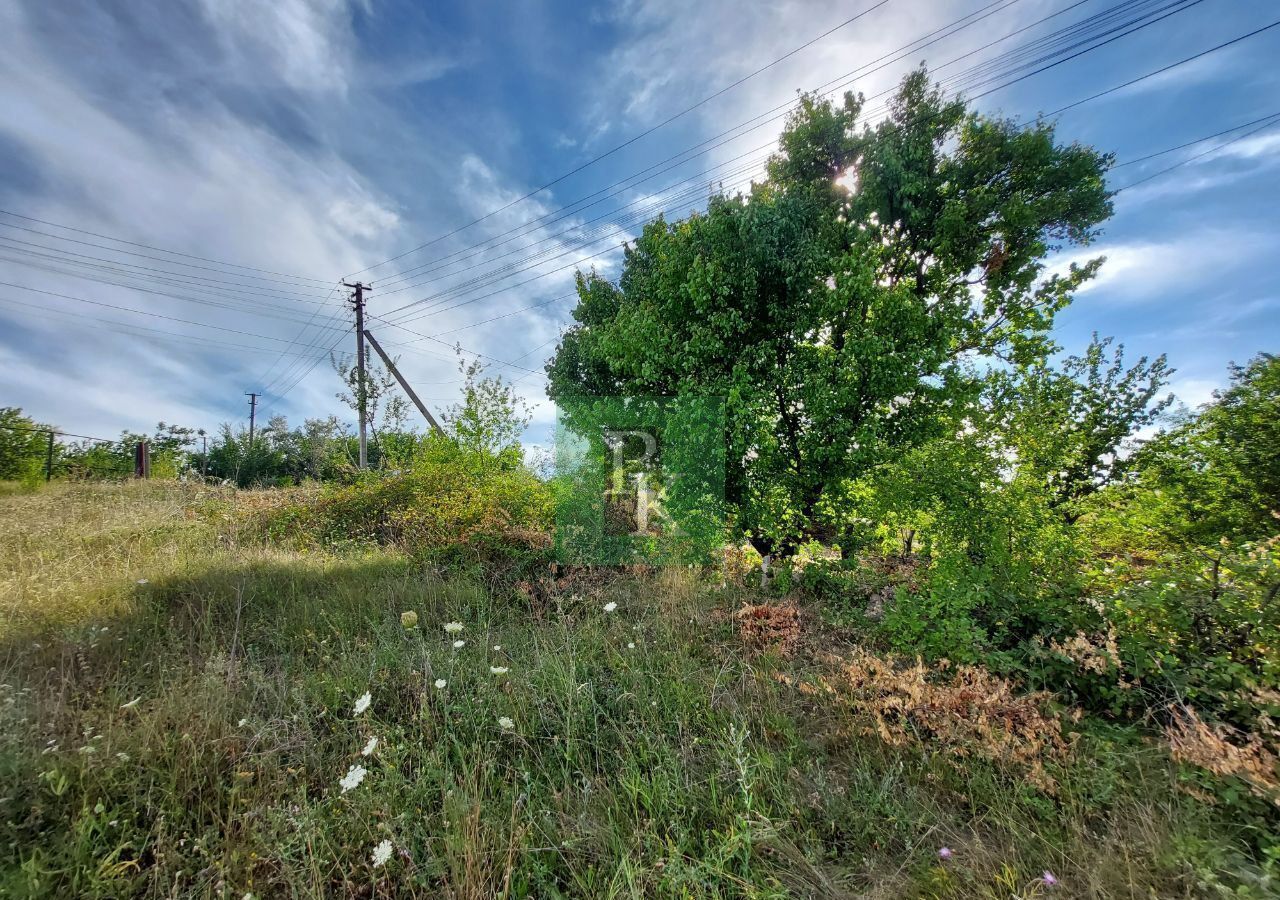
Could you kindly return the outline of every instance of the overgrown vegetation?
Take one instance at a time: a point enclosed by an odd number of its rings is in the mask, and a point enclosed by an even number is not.
[[[155,437],[164,475],[147,484],[92,479],[78,460],[128,449],[60,447],[54,484],[40,490],[48,443],[18,410],[5,410],[0,516],[0,892],[18,896],[920,896],[1273,896],[1280,870],[1280,358],[1265,354],[1230,370],[1230,385],[1201,409],[1170,412],[1165,358],[1130,360],[1105,337],[1066,357],[1049,340],[1054,317],[1101,261],[1053,277],[1045,268],[1059,243],[1087,243],[1109,212],[1105,155],[944,102],[920,72],[906,81],[888,121],[863,129],[859,101],[801,100],[764,182],[683,222],[651,224],[630,251],[619,283],[582,276],[576,320],[549,367],[552,395],[598,417],[622,408],[601,448],[668,403],[673,431],[724,419],[713,448],[677,445],[660,463],[687,477],[662,494],[672,520],[657,525],[619,506],[620,491],[588,501],[670,557],[692,543],[680,522],[716,523],[717,561],[652,567],[642,555],[572,566],[555,557],[568,479],[532,473],[517,443],[528,419],[510,386],[464,364],[464,400],[448,414],[445,436],[403,431],[383,379],[369,473],[354,470],[354,441],[339,422],[274,423],[251,441],[228,428],[206,455],[193,453],[194,432],[163,424]],[[632,458],[589,474],[602,486],[650,473]],[[726,470],[722,497],[709,492],[701,467]]]

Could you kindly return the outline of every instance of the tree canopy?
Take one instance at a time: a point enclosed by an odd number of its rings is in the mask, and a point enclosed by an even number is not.
[[[1086,146],[1057,144],[1050,124],[1023,126],[973,113],[960,101],[945,99],[921,69],[905,78],[886,119],[873,125],[861,123],[862,100],[847,93],[840,104],[804,95],[789,120],[765,178],[744,195],[714,197],[705,210],[678,222],[655,221],[630,246],[617,284],[593,274],[580,276],[575,322],[548,367],[550,395],[559,402],[577,396],[637,395],[722,398],[727,408],[725,501],[738,526],[763,553],[787,552],[803,540],[829,535],[854,511],[836,501],[853,478],[954,426],[980,382],[969,363],[981,355],[1026,364],[1044,352],[1054,315],[1099,262],[1046,275],[1045,257],[1063,244],[1088,244],[1111,209],[1103,175],[1111,159]]]

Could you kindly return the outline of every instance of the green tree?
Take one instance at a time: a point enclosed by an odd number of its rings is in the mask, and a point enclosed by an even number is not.
[[[464,380],[463,401],[451,405],[443,415],[444,429],[462,449],[517,464],[521,461],[520,439],[531,420],[531,412],[527,403],[517,395],[512,384],[499,377],[484,377],[485,366],[478,361],[459,360],[459,370]]]
[[[1014,470],[1045,486],[1052,506],[1060,511],[1068,523],[1074,523],[1082,513],[1081,501],[1120,478],[1133,460],[1131,441],[1139,430],[1154,423],[1173,401],[1172,395],[1156,399],[1171,373],[1164,355],[1149,361],[1145,356],[1126,369],[1122,344],[1109,353],[1111,338],[1101,339],[1095,334],[1084,354],[1065,357],[1058,369],[1042,358],[1011,371],[994,373],[989,382],[985,419],[981,427],[998,445],[998,452],[1009,454]]]
[[[44,470],[48,448],[48,426],[41,425],[23,414],[21,409],[16,407],[2,407],[0,411],[0,481],[14,481],[33,482],[40,479]]]
[[[1243,366],[1233,365],[1230,370],[1231,386],[1221,391],[1198,414],[1187,416],[1148,443],[1133,462],[1137,476],[1130,492],[1119,497],[1130,516],[1136,503],[1147,511],[1138,517],[1147,523],[1153,537],[1175,546],[1209,546],[1224,542],[1257,540],[1275,534],[1280,508],[1280,357],[1264,352]]]
[[[861,100],[847,94],[840,106],[806,95],[791,116],[765,180],[744,196],[713,198],[706,210],[677,223],[651,222],[628,252],[616,286],[593,274],[580,277],[576,321],[548,368],[550,394],[559,401],[583,394],[722,397],[727,407],[726,501],[735,521],[763,554],[789,552],[804,539],[831,537],[853,511],[837,501],[846,482],[940,433],[978,390],[963,361],[974,355],[995,355],[1022,363],[1044,352],[1051,319],[1100,261],[1043,279],[1044,259],[1058,244],[1086,244],[1111,209],[1102,175],[1110,159],[1086,147],[1059,145],[1047,123],[1021,129],[1006,121],[978,116],[934,89],[922,69],[906,78],[883,123],[858,129]]]
[[[363,388],[370,441],[367,448],[370,467],[385,468],[390,459],[381,444],[383,432],[396,433],[403,432],[409,413],[408,401],[396,391],[396,384],[392,375],[381,367],[366,360],[366,373]],[[350,356],[331,355],[331,364],[348,389],[334,395],[358,415],[360,407],[361,385],[358,368]]]

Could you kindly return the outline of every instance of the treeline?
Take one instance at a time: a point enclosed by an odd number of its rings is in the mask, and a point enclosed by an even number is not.
[[[148,444],[152,478],[206,479],[246,487],[282,487],[311,481],[346,482],[359,475],[359,441],[355,428],[334,417],[306,419],[301,426],[291,426],[285,416],[273,416],[250,435],[248,426],[225,423],[215,432],[160,422],[151,433],[123,430],[117,440],[65,438],[56,426],[38,422],[16,407],[0,408],[0,480],[33,485],[43,481],[51,470],[52,478],[74,480],[132,477],[135,471],[135,450],[140,441]],[[486,376],[481,363],[461,361],[459,367],[463,388],[458,402],[449,406],[441,415],[447,440],[459,448],[513,461],[522,459],[518,441],[529,420],[527,406],[504,379]],[[407,402],[392,393],[391,376],[371,365],[365,393],[369,418],[367,467],[376,473],[404,470],[438,437],[409,427]],[[357,376],[348,362],[335,359],[335,367],[349,390],[336,396],[350,407],[357,408]],[[48,438],[50,430],[55,434],[51,467]]]

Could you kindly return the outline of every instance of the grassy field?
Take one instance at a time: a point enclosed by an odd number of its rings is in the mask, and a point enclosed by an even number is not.
[[[0,497],[0,896],[85,897],[654,897],[1113,897],[1268,896],[1269,887],[1240,851],[1247,835],[1185,791],[1164,747],[1134,731],[1078,720],[1047,698],[1021,698],[979,672],[924,673],[864,655],[854,634],[823,624],[812,609],[743,621],[734,611],[760,599],[683,571],[570,582],[536,601],[439,572],[429,563],[397,549],[302,550],[253,538],[241,527],[256,496],[157,484],[70,486]]]

